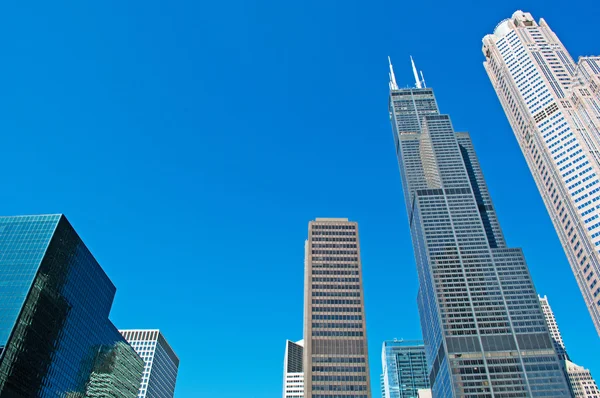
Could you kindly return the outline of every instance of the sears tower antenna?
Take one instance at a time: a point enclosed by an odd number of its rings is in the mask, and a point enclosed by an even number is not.
[[[416,88],[422,88],[422,84],[417,71],[414,60],[413,60],[412,56],[410,56],[413,72],[416,84]]]
[[[389,86],[390,90],[398,90],[398,86],[397,85],[395,76],[393,68],[390,57],[388,55],[389,69],[390,69],[389,76],[390,80],[389,82]]]

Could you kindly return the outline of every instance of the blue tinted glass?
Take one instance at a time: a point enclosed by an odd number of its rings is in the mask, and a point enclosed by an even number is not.
[[[108,318],[116,289],[64,216],[1,217],[0,232],[0,275],[6,275],[0,287],[0,297],[12,295],[9,307],[4,300],[0,300],[5,308],[0,309],[4,322],[6,340],[4,349],[0,353],[0,396],[15,397],[136,397],[143,368],[143,361],[126,342]]]
[[[59,215],[42,216],[0,217],[0,349],[6,345],[11,331],[15,323],[40,264],[60,217]]]

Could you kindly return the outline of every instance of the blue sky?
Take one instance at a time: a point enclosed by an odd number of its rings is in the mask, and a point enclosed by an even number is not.
[[[347,217],[360,223],[373,394],[377,398],[381,343],[384,339],[420,337],[416,298],[417,278],[387,111],[387,55],[392,56],[400,86],[413,84],[408,55],[413,55],[430,86],[434,87],[441,110],[451,115],[456,131],[470,131],[510,246],[523,248],[539,293],[548,295],[574,362],[590,368],[600,379],[600,344],[549,218],[482,65],[481,38],[518,8],[545,18],[574,56],[600,54],[596,22],[600,6],[595,0],[579,0],[576,7],[562,7],[557,0],[488,2],[485,9],[476,1],[333,1],[273,2],[124,1],[110,0],[99,2],[7,2],[0,7],[0,34],[2,46],[0,113],[2,187],[1,214],[65,213],[119,289],[111,317],[119,328],[161,328],[181,359],[176,397],[278,397],[281,393],[284,340],[302,338],[303,250],[308,221],[317,217]]]

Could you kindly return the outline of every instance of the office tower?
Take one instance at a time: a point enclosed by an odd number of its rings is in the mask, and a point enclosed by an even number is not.
[[[304,398],[304,384],[303,361],[303,340],[295,342],[286,339],[286,345],[284,361],[284,373],[283,394],[283,398]]]
[[[569,396],[568,388],[549,334],[535,289],[521,250],[507,247],[471,139],[467,133],[455,133],[448,115],[440,114],[432,88],[422,87],[423,83],[417,79],[417,88],[398,89],[390,63],[390,86],[389,109],[407,209],[419,280],[417,300],[425,346],[432,393],[436,397],[506,397]]]
[[[366,328],[358,229],[357,223],[344,218],[318,218],[309,223],[308,238],[305,245],[305,296],[304,319],[304,393],[306,398],[371,398]]]
[[[179,359],[160,331],[158,330],[120,330],[123,336],[141,357],[145,363],[143,372],[142,383],[139,389],[139,398],[164,398],[173,397],[175,389],[179,363]]]
[[[116,289],[64,215],[44,215],[38,216],[0,217],[0,397],[137,397],[144,362],[125,341],[108,318]],[[102,396],[97,390],[102,384]]]
[[[592,377],[590,371],[567,360],[566,363],[566,370],[572,393],[574,398],[596,398],[600,397],[600,391]]]
[[[512,17],[501,22],[494,31],[483,39],[484,66],[503,107],[557,232],[598,333],[600,332],[600,153],[600,57],[582,57],[577,65],[558,38],[542,18],[537,24],[531,15],[518,10]]]
[[[429,378],[426,359],[425,348],[422,341],[414,341],[395,340],[384,342],[382,347],[383,387],[382,398],[418,398],[418,389],[429,389]]]
[[[568,355],[566,351],[564,343],[553,312],[549,304],[548,300],[546,296],[543,297],[539,296],[541,307],[544,314],[545,320],[556,351],[559,359],[564,360],[569,359]]]
[[[592,377],[589,370],[575,364],[571,361],[565,347],[556,319],[546,296],[539,298],[544,314],[554,345],[559,357],[562,361],[562,366],[567,378],[568,383],[575,398],[600,398],[600,391]]]

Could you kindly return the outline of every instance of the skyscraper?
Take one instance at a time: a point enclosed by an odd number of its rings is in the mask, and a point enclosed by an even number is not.
[[[120,330],[121,333],[145,362],[142,381],[139,391],[138,398],[167,398],[175,396],[174,395],[179,363],[179,359],[160,331],[158,330]]]
[[[531,15],[518,10],[512,17],[501,22],[494,31],[483,39],[484,66],[503,107],[557,232],[598,333],[600,333],[600,140],[600,57],[582,57],[577,65],[562,43],[542,18],[537,24]]]
[[[303,340],[296,342],[286,340],[286,346],[284,360],[283,398],[304,398],[304,384],[303,361]]]
[[[143,361],[125,341],[108,318],[116,289],[63,214],[38,216],[0,217],[0,397],[136,397],[143,369]]]
[[[369,368],[359,239],[357,223],[344,218],[318,218],[309,223],[308,238],[305,245],[305,296],[304,319],[304,393],[306,398],[371,398]]]
[[[546,296],[539,298],[552,339],[559,357],[562,361],[562,365],[574,397],[577,398],[600,398],[600,391],[592,377],[589,370],[582,367],[571,362],[561,335],[556,319]]]
[[[574,398],[596,398],[600,397],[600,391],[589,370],[588,370],[567,360],[565,362],[568,378],[573,395]]]
[[[383,379],[382,398],[418,398],[418,389],[429,389],[429,378],[426,359],[425,348],[422,341],[414,341],[394,340],[384,342],[382,348],[382,357]]]
[[[564,343],[553,312],[549,304],[548,300],[546,296],[543,297],[539,296],[541,307],[545,317],[546,323],[550,333],[555,349],[560,360],[564,360],[569,359],[568,355],[566,351]]]
[[[390,63],[390,85],[389,110],[402,181],[419,280],[417,301],[426,350],[430,382],[434,397],[506,397],[569,396],[569,391],[548,331],[536,292],[521,250],[507,247],[473,146],[468,133],[455,133],[448,115],[440,114],[432,88],[423,88],[423,83],[417,80],[417,88],[398,89]]]

